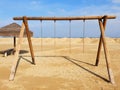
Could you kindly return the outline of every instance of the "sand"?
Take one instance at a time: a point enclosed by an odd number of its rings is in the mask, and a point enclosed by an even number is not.
[[[55,38],[57,39],[47,38],[42,39],[38,38],[32,38],[33,46],[35,57],[36,65],[32,65],[31,62],[31,58],[30,56],[28,43],[26,38],[24,38],[23,41],[21,49],[20,58],[16,74],[14,81],[9,81],[9,77],[12,64],[14,61],[14,55],[10,55],[6,57],[3,57],[3,54],[0,54],[0,90],[120,90],[120,67],[119,69],[120,61],[120,38],[106,38],[109,52],[112,69],[114,75],[115,83],[114,85],[108,82],[107,83],[108,77],[105,60],[103,49],[102,50],[100,59],[99,66],[95,66],[94,67],[96,58],[99,39],[97,38],[85,38],[84,49],[84,53],[83,50],[83,39],[77,38],[72,38],[71,41],[71,50],[70,48],[69,39],[67,38]],[[0,38],[0,51],[3,51],[8,49],[13,48],[13,38]],[[55,44],[54,46],[54,42],[55,40]],[[43,46],[40,45],[42,44]]]

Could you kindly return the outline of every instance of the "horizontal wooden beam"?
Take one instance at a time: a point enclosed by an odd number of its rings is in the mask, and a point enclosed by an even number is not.
[[[115,16],[111,16],[105,15],[103,16],[84,16],[70,17],[26,17],[28,21],[29,20],[89,20],[102,19],[105,17],[107,17],[107,19],[115,19],[117,17]],[[24,15],[23,17],[15,17],[12,19],[17,20],[23,20]]]

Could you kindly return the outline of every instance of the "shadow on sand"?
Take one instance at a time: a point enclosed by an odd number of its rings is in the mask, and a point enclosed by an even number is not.
[[[15,51],[12,47],[12,49],[9,49],[0,51],[0,54],[5,54],[6,52],[7,56],[10,55],[11,55],[15,53]],[[29,52],[30,51],[24,50],[20,50],[19,54],[24,54]]]
[[[88,72],[91,74],[92,74],[97,77],[107,82],[111,82],[110,81],[103,77],[88,69],[84,67],[77,63],[77,62],[82,63],[93,66],[95,66],[95,65],[82,61],[71,58],[67,56],[34,56],[37,57],[55,57],[55,58],[59,57],[63,58],[68,61],[72,63],[78,67],[79,67]],[[32,64],[32,60],[29,60],[25,57],[32,57],[30,56],[20,56],[17,62],[17,64],[16,71],[14,72],[16,72],[21,59],[26,61],[30,63],[31,64]]]

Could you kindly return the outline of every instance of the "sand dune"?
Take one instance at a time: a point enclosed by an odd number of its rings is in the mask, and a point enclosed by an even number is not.
[[[0,54],[0,72],[1,70],[0,77],[0,90],[120,90],[120,71],[119,67],[120,63],[120,38],[106,38],[109,52],[110,54],[110,60],[112,65],[112,69],[114,76],[116,84],[112,86],[112,84],[107,82],[108,78],[108,77],[105,60],[103,49],[102,49],[99,66],[94,66],[96,58],[99,39],[97,38],[85,38],[84,41],[84,50],[83,47],[83,39],[79,38],[71,38],[71,40],[70,39],[66,38],[55,38],[57,39],[49,38],[42,38],[44,39],[38,38],[32,38],[33,47],[35,56],[36,64],[37,65],[33,65],[29,62],[31,62],[31,58],[30,56],[28,43],[26,38],[24,38],[22,43],[21,50],[23,50],[20,55],[20,63],[19,61],[17,72],[14,81],[10,81],[8,80],[10,72],[11,67],[14,60],[14,55],[10,55],[6,57],[3,57],[3,54]],[[3,51],[8,49],[13,48],[13,38],[0,38],[0,51]],[[26,52],[24,51],[28,51],[28,53]]]

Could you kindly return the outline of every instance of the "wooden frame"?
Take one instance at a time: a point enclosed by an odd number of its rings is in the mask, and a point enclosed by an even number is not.
[[[107,47],[107,45],[104,32],[105,32],[105,30],[107,19],[114,19],[117,17],[113,16],[109,16],[105,15],[106,16],[89,16],[73,17],[25,17],[27,16],[21,17],[15,17],[12,19],[17,20],[21,20],[23,21],[19,37],[17,47],[16,45],[15,60],[11,69],[11,73],[9,79],[9,80],[13,80],[16,72],[17,65],[19,54],[20,47],[21,45],[24,32],[24,29],[26,29],[26,32],[28,41],[31,54],[33,64],[35,64],[34,54],[32,45],[31,38],[29,32],[28,20],[52,20],[56,21],[57,20],[71,20],[69,21],[74,20],[98,20],[100,28],[101,33],[98,49],[97,54],[96,61],[95,65],[98,66],[99,62],[101,49],[103,43],[103,48],[104,50],[106,63],[108,74],[109,80],[111,83],[115,83],[114,80],[111,68],[110,59],[108,54],[109,54]]]
[[[91,20],[102,19],[106,16],[107,16],[107,19],[115,19],[115,16],[109,16],[105,15],[105,16],[85,16],[71,17],[26,17],[27,20]],[[23,20],[24,17],[15,17],[12,19],[17,20]]]

